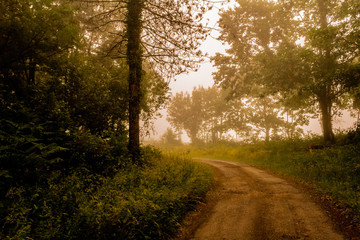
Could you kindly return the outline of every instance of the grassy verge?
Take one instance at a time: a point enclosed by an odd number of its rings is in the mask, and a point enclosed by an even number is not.
[[[44,186],[31,189],[20,188],[12,188],[6,196],[11,204],[2,228],[1,239],[166,239],[174,233],[188,211],[192,210],[203,197],[210,187],[212,179],[212,171],[208,167],[184,157],[172,155],[152,155],[145,166],[129,165],[121,169],[112,177],[105,177],[100,175],[92,174],[85,169],[79,169],[66,176],[59,171],[53,173]]]
[[[266,168],[294,177],[299,180],[304,181],[313,185],[321,192],[328,197],[332,198],[348,211],[360,216],[360,144],[351,144],[340,146],[335,146],[309,151],[309,146],[313,144],[313,141],[298,140],[294,141],[285,141],[265,143],[247,144],[222,144],[198,146],[190,146],[177,149],[178,151],[189,152],[194,157],[203,157],[228,160],[239,161]]]

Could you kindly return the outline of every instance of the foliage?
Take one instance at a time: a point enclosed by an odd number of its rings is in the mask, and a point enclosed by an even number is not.
[[[354,126],[354,127],[349,129],[342,137],[343,138],[338,139],[338,143],[337,144],[341,145],[356,144],[360,143],[360,122],[358,121]]]
[[[185,131],[191,139],[192,143],[207,142],[216,142],[231,138],[226,135],[230,132],[236,132],[236,140],[249,141],[260,138],[262,135],[266,141],[278,138],[294,138],[302,135],[302,131],[299,126],[306,124],[307,120],[306,116],[302,115],[302,111],[296,111],[286,107],[282,106],[278,98],[271,96],[251,97],[244,99],[235,99],[229,98],[229,92],[215,86],[207,88],[199,87],[193,89],[192,94],[180,92],[176,94],[171,100],[168,109],[168,121],[178,132]]]
[[[45,184],[31,188],[17,187],[12,187],[5,198],[9,205],[5,216],[1,222],[2,230],[0,237],[8,239],[118,239],[166,239],[177,229],[186,212],[192,209],[203,197],[210,186],[212,175],[210,169],[190,160],[174,156],[157,156],[149,150],[146,156],[152,159],[146,159],[149,165],[145,168],[133,165],[129,165],[119,170],[113,178],[91,173],[87,168],[81,168],[69,174],[64,174],[60,171],[53,171]]]
[[[0,190],[2,197],[7,190],[7,187],[12,186],[15,184],[24,185],[30,184],[31,185],[41,180],[41,173],[51,168],[57,164],[64,161],[62,156],[68,149],[53,142],[47,142],[44,138],[56,133],[44,132],[44,125],[37,125],[33,123],[25,124],[18,124],[8,120],[2,119],[0,123],[1,130],[0,134],[1,152],[0,156],[1,168],[1,186]]]
[[[161,140],[162,144],[169,145],[169,146],[176,145],[180,145],[182,144],[180,136],[175,133],[174,132],[171,128],[168,128],[164,134],[162,136]]]
[[[210,172],[202,167],[184,160],[165,160],[158,151],[143,147],[141,154],[142,166],[131,165],[127,135],[129,108],[129,95],[127,81],[130,72],[124,60],[111,58],[101,51],[107,48],[106,34],[97,31],[98,42],[92,41],[82,14],[86,12],[72,1],[62,0],[38,0],[10,1],[0,1],[0,188],[0,239],[82,239],[86,236],[90,239],[115,238],[124,232],[136,232],[137,236],[156,235],[167,236],[173,231],[187,210],[201,198],[210,183]],[[146,67],[141,72],[143,79],[141,109],[145,127],[167,100],[168,84],[149,63]],[[179,193],[173,200],[179,210],[167,205],[167,195],[162,202],[156,191],[160,188],[169,189],[165,192],[170,195],[170,182],[165,182],[156,188],[156,173],[166,179],[170,172],[161,173],[160,169],[171,167],[178,168],[177,175],[171,175],[178,186]],[[172,225],[152,223],[153,219],[145,214],[144,207],[150,200],[159,205],[156,209],[158,215],[167,223],[174,219]],[[134,186],[127,190],[127,182],[122,177],[134,179]],[[133,210],[141,222],[132,217],[129,225],[126,219]],[[131,189],[138,189],[139,200],[132,198]],[[107,207],[99,215],[98,208],[102,203]],[[147,177],[152,185],[140,181],[141,177]],[[180,186],[180,180],[184,180],[188,186]],[[139,224],[143,229],[143,235],[138,232]],[[147,199],[144,193],[151,193],[151,199]],[[126,225],[113,225],[122,220]],[[104,218],[104,222],[92,221]],[[165,165],[161,165],[163,161],[168,161]],[[99,199],[107,202],[95,202]],[[203,185],[197,187],[198,182]]]
[[[219,71],[214,74],[216,83],[230,91],[230,97],[239,99],[258,98],[264,95],[275,98],[280,97],[282,105],[290,111],[299,111],[298,114],[311,113],[317,113],[321,115],[324,139],[328,142],[334,142],[334,136],[332,128],[332,117],[336,115],[340,109],[344,109],[349,107],[347,95],[349,91],[346,87],[350,79],[358,85],[358,74],[350,73],[348,69],[355,69],[358,63],[359,49],[358,40],[353,37],[359,34],[357,21],[354,12],[358,11],[358,5],[351,0],[343,1],[326,1],[322,0],[310,1],[259,1],[237,0],[238,4],[222,13],[219,23],[221,30],[219,40],[231,45],[226,54],[218,54],[212,59]],[[348,78],[349,73],[352,77]]]
[[[36,1],[32,0],[18,1],[6,0],[1,2],[1,19],[0,30],[2,37],[0,41],[0,49],[2,49],[0,56],[0,80],[4,83],[12,90],[16,91],[18,95],[27,96],[31,90],[28,85],[37,83],[36,74],[37,71],[47,72],[49,67],[53,65],[67,53],[68,49],[79,45],[80,40],[79,31],[79,23],[76,19],[73,13],[74,9],[69,4],[53,4],[53,1],[47,0]]]
[[[176,157],[169,156],[162,160],[158,160],[149,168],[144,170],[134,166],[118,173],[113,180],[102,187],[96,195],[100,197],[94,199],[81,208],[87,215],[88,223],[92,225],[93,232],[88,234],[91,239],[107,238],[114,239],[165,239],[176,230],[184,215],[187,211],[191,210],[207,191],[211,177],[209,170],[205,169],[201,166],[190,161]]]

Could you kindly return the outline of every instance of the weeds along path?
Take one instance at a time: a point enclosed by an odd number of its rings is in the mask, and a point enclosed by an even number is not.
[[[213,194],[213,203],[209,205],[205,215],[197,220],[196,227],[193,231],[187,238],[193,239],[220,240],[252,240],[309,239],[333,240],[344,239],[344,237],[335,231],[331,221],[321,209],[321,208],[311,201],[309,196],[292,186],[284,180],[273,176],[263,171],[245,164],[218,160],[202,159],[198,160],[210,165],[216,169],[217,173],[217,187],[209,194]]]

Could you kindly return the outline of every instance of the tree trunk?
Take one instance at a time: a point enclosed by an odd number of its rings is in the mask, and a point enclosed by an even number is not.
[[[142,76],[142,53],[140,43],[142,26],[141,17],[143,6],[143,0],[129,0],[128,5],[127,28],[127,36],[128,40],[127,47],[127,61],[129,68],[128,86],[129,96],[129,143],[128,147],[129,151],[132,156],[132,161],[138,161],[140,158],[140,112],[141,92],[140,87]]]
[[[28,85],[35,85],[35,78],[36,64],[33,59],[29,59],[29,68],[28,81]]]
[[[323,49],[320,49],[321,57],[322,57],[320,66],[321,66],[323,84],[319,85],[322,87],[319,90],[318,98],[321,112],[321,116],[323,135],[325,143],[334,143],[335,139],[332,129],[332,110],[331,87],[331,79],[330,81],[329,76],[332,66],[330,43],[324,44]],[[317,0],[319,11],[319,15],[320,25],[322,29],[328,28],[328,22],[327,18],[328,12],[328,7],[325,0]],[[330,39],[325,39],[327,42],[332,40]]]
[[[194,144],[198,143],[199,142],[197,137],[197,133],[192,131],[191,133],[190,131],[190,136],[189,136],[191,140],[191,143]]]
[[[324,140],[325,143],[334,143],[335,139],[332,128],[332,105],[331,101],[328,96],[326,89],[325,89],[323,93],[319,96],[319,103],[321,112],[321,116],[322,128]]]
[[[267,127],[265,129],[265,142],[269,142],[270,138],[270,129],[271,128]]]
[[[215,123],[216,119],[217,118],[213,118],[212,121],[212,127],[211,131],[212,137],[212,141],[213,143],[217,142],[216,129],[215,131],[216,121]]]

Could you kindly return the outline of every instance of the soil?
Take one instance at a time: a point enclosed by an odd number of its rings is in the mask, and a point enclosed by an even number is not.
[[[334,224],[328,214],[313,198],[309,193],[286,180],[275,176],[263,170],[241,163],[207,159],[197,159],[215,168],[215,185],[208,195],[205,204],[203,204],[187,218],[185,224],[176,239],[213,240],[280,240],[284,239],[321,240],[360,239],[356,237],[346,237],[341,232],[339,227]]]

